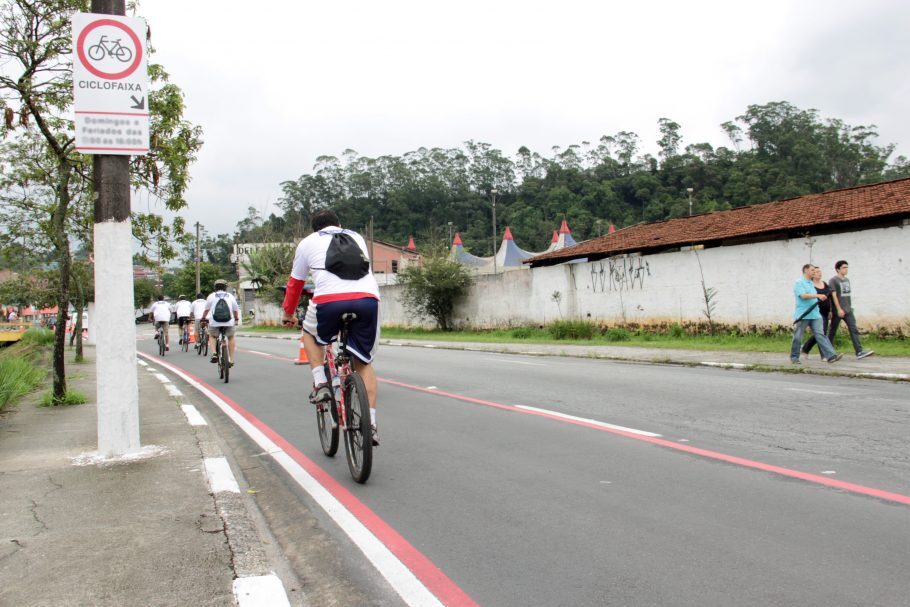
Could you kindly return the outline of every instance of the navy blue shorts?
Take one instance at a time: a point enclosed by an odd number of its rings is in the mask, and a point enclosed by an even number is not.
[[[373,360],[379,339],[379,301],[373,298],[334,301],[317,304],[310,302],[303,323],[303,329],[315,337],[318,343],[324,345],[336,341],[341,328],[341,315],[350,312],[356,313],[359,318],[350,325],[348,339],[348,350],[361,361],[368,364]]]

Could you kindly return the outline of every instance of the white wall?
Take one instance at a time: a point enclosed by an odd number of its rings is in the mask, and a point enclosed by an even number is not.
[[[494,275],[477,275],[468,297],[455,308],[455,324],[488,327],[546,323],[563,318],[584,318],[609,323],[648,323],[705,321],[705,304],[698,262],[700,258],[706,286],[716,289],[714,321],[727,324],[765,326],[791,323],[794,306],[792,288],[805,262],[821,266],[825,280],[834,274],[833,264],[839,259],[849,260],[853,293],[853,304],[859,324],[864,328],[905,326],[910,316],[910,225],[799,239],[705,249],[684,251],[537,268]],[[400,302],[400,286],[381,287],[383,324],[433,326],[431,321],[409,317]],[[559,305],[552,299],[555,291],[560,293]]]

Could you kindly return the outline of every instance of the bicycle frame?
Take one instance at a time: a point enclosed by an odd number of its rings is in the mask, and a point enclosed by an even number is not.
[[[326,355],[326,362],[329,368],[330,375],[329,380],[332,385],[332,391],[335,389],[333,378],[338,377],[339,381],[339,386],[343,387],[348,377],[351,373],[351,361],[345,347],[345,336],[343,332],[339,340],[340,350],[336,357],[333,344],[329,344],[325,349]],[[345,393],[344,389],[340,389],[336,395],[339,426],[343,431],[348,429],[346,416],[345,397]]]

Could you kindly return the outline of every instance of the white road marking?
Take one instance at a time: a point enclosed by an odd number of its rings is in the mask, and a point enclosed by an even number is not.
[[[166,389],[171,396],[178,397],[182,397],[183,395],[181,391],[175,386],[171,382],[164,385]]]
[[[437,386],[429,386],[425,389],[430,390],[436,390],[438,389]]]
[[[171,383],[170,379],[168,378],[164,375],[160,373],[156,372],[154,372],[155,377],[160,381],[163,383]]]
[[[246,350],[247,352],[258,355],[268,357],[272,357],[273,355],[271,354],[253,350]]]
[[[211,489],[213,493],[225,492],[240,493],[238,484],[229,466],[225,457],[204,458],[204,465],[205,473]]]
[[[792,391],[811,393],[823,395],[839,396],[843,393],[835,392],[809,389],[795,388],[787,388],[787,390]]]
[[[281,607],[290,606],[286,592],[279,578],[275,574],[264,576],[241,577],[234,580],[233,587],[234,596],[239,607]]]
[[[513,360],[506,358],[500,358],[486,357],[483,359],[499,362],[503,362],[507,363],[524,365],[531,366],[546,366],[546,364],[542,363],[523,361],[517,360]]]
[[[148,365],[147,363],[141,360],[137,360],[137,364],[141,365],[142,366],[147,367]]]
[[[190,425],[195,426],[205,426],[208,424],[196,408],[192,404],[182,405],[181,408],[187,418]]]
[[[821,474],[828,475],[832,475],[836,474],[836,471],[832,470],[827,470],[829,471],[822,471]]]
[[[662,435],[646,431],[625,427],[587,418],[583,418],[562,413],[555,411],[528,406],[520,405],[515,405],[516,408],[545,414],[569,420],[582,422],[602,427],[650,437],[662,437]]]

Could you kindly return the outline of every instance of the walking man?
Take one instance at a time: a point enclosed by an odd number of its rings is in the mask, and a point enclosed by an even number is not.
[[[790,359],[793,364],[800,364],[800,357],[803,333],[807,327],[811,327],[813,333],[816,337],[817,343],[823,358],[829,363],[835,363],[844,356],[835,352],[833,347],[823,331],[821,315],[818,308],[819,302],[826,300],[826,295],[817,293],[812,280],[814,266],[806,263],[802,268],[802,278],[798,279],[794,286],[795,304],[794,322],[795,328],[791,346]]]
[[[835,265],[836,275],[829,280],[834,304],[834,308],[828,334],[829,341],[833,343],[841,319],[847,325],[854,350],[858,359],[864,358],[873,354],[873,350],[863,350],[860,341],[852,306],[851,297],[852,293],[850,281],[847,277],[849,266],[846,260],[838,260]]]

